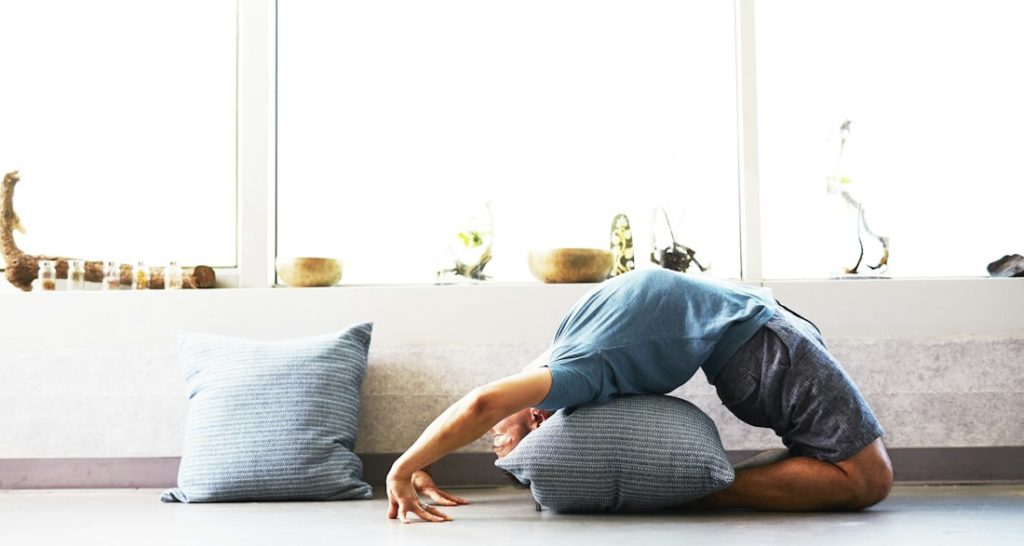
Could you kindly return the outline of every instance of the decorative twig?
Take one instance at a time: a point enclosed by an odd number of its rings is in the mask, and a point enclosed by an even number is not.
[[[886,267],[889,257],[889,237],[877,234],[867,225],[865,208],[862,203],[852,195],[850,191],[845,186],[845,181],[843,173],[843,158],[851,128],[852,120],[845,120],[840,127],[840,148],[837,160],[835,179],[829,183],[830,191],[838,191],[847,205],[857,211],[857,239],[859,246],[859,255],[856,263],[853,267],[844,269],[848,274],[857,274],[864,257],[864,250],[863,233],[865,232],[880,243],[882,247],[882,255],[877,263],[873,265],[867,264],[868,269],[878,270]]]

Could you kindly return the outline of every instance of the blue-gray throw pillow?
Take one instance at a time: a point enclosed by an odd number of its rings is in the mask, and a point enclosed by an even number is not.
[[[724,450],[716,427],[709,417],[687,401],[663,395],[618,396],[607,403],[560,410],[522,440],[514,450],[494,463],[530,487],[534,498],[541,506],[559,512],[645,512],[676,506],[702,497],[731,485],[735,474]]]
[[[160,499],[165,502],[197,502],[371,499],[372,488],[362,480],[362,463],[353,451],[356,437],[360,389],[365,373],[373,324],[364,322],[334,334],[291,340],[269,342],[202,334],[182,334],[178,341],[189,401],[184,450],[179,469],[178,487],[165,491]]]

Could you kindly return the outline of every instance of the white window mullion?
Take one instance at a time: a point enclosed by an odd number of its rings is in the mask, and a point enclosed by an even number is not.
[[[238,277],[238,286],[244,288],[264,287],[273,283],[275,213],[274,198],[274,163],[275,31],[275,14],[276,2],[272,0],[239,0],[238,5],[238,88],[237,163]]]
[[[739,128],[739,169],[741,278],[746,281],[759,282],[763,280],[761,248],[761,207],[759,177],[756,59],[754,0],[736,0],[737,75],[737,100]]]

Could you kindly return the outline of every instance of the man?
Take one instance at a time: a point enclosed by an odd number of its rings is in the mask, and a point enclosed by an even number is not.
[[[790,450],[787,459],[738,471],[733,485],[700,501],[703,506],[793,511],[806,510],[861,509],[881,501],[892,487],[892,467],[880,437],[884,431],[854,384],[827,350],[813,325],[777,304],[766,291],[658,269],[631,272],[601,284],[577,302],[563,320],[549,349],[524,371],[479,387],[448,408],[394,464],[387,478],[388,516],[406,521],[410,512],[427,521],[448,521],[446,513],[420,502],[417,491],[425,493],[440,504],[452,506],[466,501],[438,490],[424,468],[443,456],[493,430],[497,456],[506,456],[526,434],[538,427],[557,409],[605,402],[616,395],[668,393],[689,380],[700,366],[728,409],[749,425],[773,428]]]

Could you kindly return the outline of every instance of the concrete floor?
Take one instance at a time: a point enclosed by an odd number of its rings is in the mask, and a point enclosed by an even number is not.
[[[465,544],[581,545],[610,544],[629,546],[664,544],[836,545],[841,544],[979,544],[983,545],[1024,544],[1024,485],[988,485],[980,486],[898,486],[885,502],[865,512],[851,513],[780,514],[743,512],[715,513],[663,513],[648,515],[563,515],[536,511],[527,491],[509,488],[454,490],[474,503],[450,510],[456,521],[442,524],[402,524],[385,518],[386,501],[379,496],[373,500],[323,503],[263,503],[188,505],[159,503],[157,490],[114,490],[0,491],[0,544],[10,546],[26,544],[137,544],[141,545],[248,544],[298,545]]]

